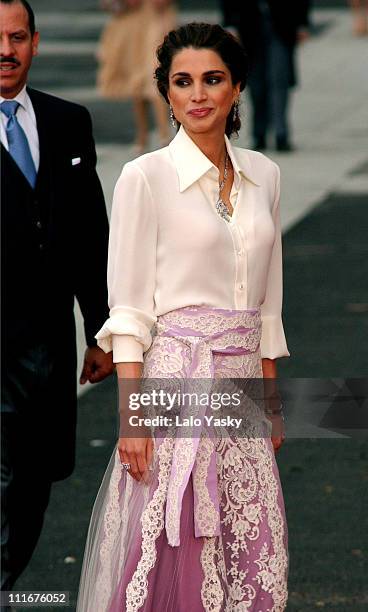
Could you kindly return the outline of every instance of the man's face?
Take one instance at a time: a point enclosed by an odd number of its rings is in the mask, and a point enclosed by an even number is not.
[[[5,98],[14,98],[21,90],[26,83],[33,56],[37,54],[39,35],[37,31],[32,38],[29,27],[28,14],[24,7],[19,1],[12,4],[5,4],[0,1],[0,85],[1,95]]]

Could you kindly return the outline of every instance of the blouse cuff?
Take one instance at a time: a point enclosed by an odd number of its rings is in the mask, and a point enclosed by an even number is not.
[[[287,346],[281,317],[277,316],[267,315],[262,317],[262,333],[260,345],[261,358],[275,359],[281,357],[286,357],[290,356]]]
[[[127,308],[115,308],[110,311],[110,317],[104,324],[100,331],[96,334],[97,344],[101,348],[107,353],[113,351],[113,360],[115,363],[120,362],[130,362],[143,361],[143,353],[148,350],[152,342],[151,329],[157,318],[136,309]]]
[[[137,341],[134,336],[124,335],[113,335],[112,338],[113,360],[114,363],[139,362],[143,362],[143,347],[142,343]]]

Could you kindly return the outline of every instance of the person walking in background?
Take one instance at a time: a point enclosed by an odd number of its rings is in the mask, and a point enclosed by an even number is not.
[[[96,157],[90,116],[85,108],[27,87],[26,83],[33,56],[37,54],[39,35],[35,30],[34,12],[26,0],[0,0],[1,33],[0,108],[2,230],[2,402],[1,496],[2,506],[1,537],[1,590],[10,590],[30,559],[39,537],[53,481],[63,479],[70,475],[74,466],[76,418],[76,346],[73,307],[76,296],[83,314],[87,347],[80,382],[97,382],[113,372],[112,354],[105,354],[96,344],[94,336],[107,315],[106,263],[107,259],[108,223],[103,194],[95,169]]]
[[[97,77],[98,90],[105,99],[120,100],[129,98],[133,100],[136,127],[136,138],[134,148],[134,154],[142,154],[146,149],[148,142],[148,103],[153,104],[160,145],[165,146],[170,138],[167,108],[154,87],[153,76],[155,65],[155,50],[165,34],[175,26],[175,12],[171,0],[102,0],[102,8],[113,13],[102,34],[98,52],[99,66]]]
[[[276,150],[281,151],[292,151],[288,116],[290,88],[296,85],[297,79],[295,61],[295,48],[298,42],[308,39],[309,11],[309,0],[239,0],[221,0],[225,27],[235,28],[250,58],[249,86],[252,104],[252,125],[253,147],[258,150],[266,149],[268,144],[268,135],[271,130],[275,138]]]
[[[348,0],[352,10],[353,20],[353,33],[357,36],[364,36],[368,34],[368,0]]]
[[[285,440],[278,402],[270,411],[270,421],[265,413],[243,405],[244,427],[242,433],[227,429],[172,432],[172,427],[161,432],[125,426],[130,416],[126,392],[146,390],[182,390],[204,378],[211,388],[224,389],[231,379],[267,379],[266,388],[276,376],[276,359],[289,355],[282,323],[282,258],[280,212],[280,173],[277,165],[260,153],[232,146],[229,138],[240,129],[239,96],[245,85],[245,52],[237,39],[218,25],[193,22],[168,33],[158,51],[157,84],[178,130],[170,145],[126,163],[115,187],[110,230],[108,276],[110,316],[96,336],[103,350],[113,350],[119,380],[121,429],[119,439],[95,502],[82,569],[77,612],[173,611],[208,612],[215,610],[282,611],[286,608],[288,563],[287,528],[283,498],[275,454]]]

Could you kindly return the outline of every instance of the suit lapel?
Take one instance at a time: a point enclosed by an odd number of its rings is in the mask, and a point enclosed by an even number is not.
[[[34,226],[33,219],[33,210],[32,203],[34,196],[34,190],[12,157],[1,143],[1,183],[2,205],[2,213],[6,219],[12,219],[21,226],[25,224],[30,227]]]
[[[1,142],[1,162],[7,166],[11,171],[16,173],[17,177],[23,182],[25,187],[27,187],[30,191],[34,191],[33,190],[27,179],[13,158],[3,144]]]
[[[41,184],[44,179],[51,173],[50,152],[51,151],[49,141],[51,135],[50,132],[51,125],[50,124],[47,106],[43,104],[42,97],[38,95],[37,91],[30,88],[27,88],[28,95],[30,96],[36,117],[37,128],[39,143],[40,160],[36,186]]]

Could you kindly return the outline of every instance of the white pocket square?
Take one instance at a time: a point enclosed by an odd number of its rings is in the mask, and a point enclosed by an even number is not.
[[[76,158],[72,158],[71,162],[73,166],[77,165],[81,163],[81,158],[79,157],[74,157]]]

